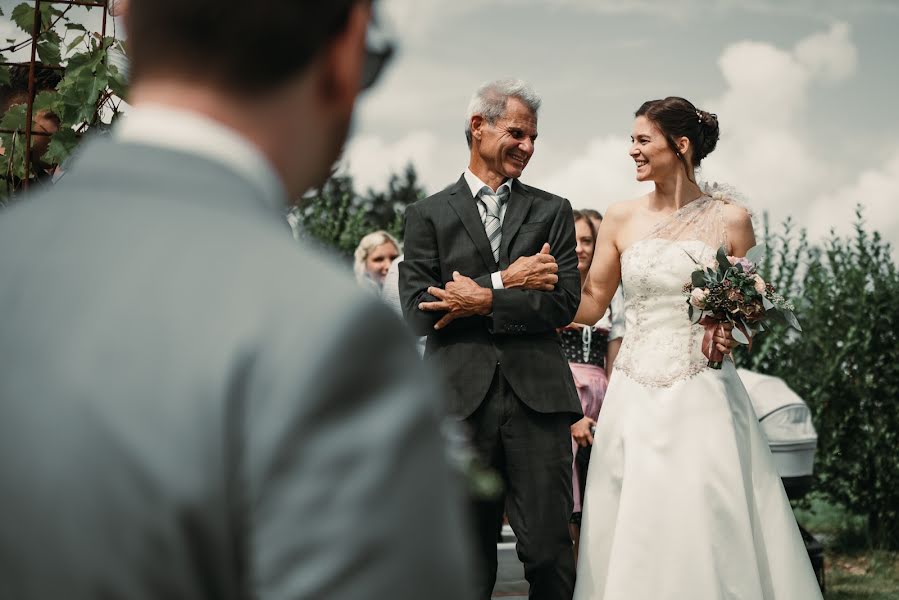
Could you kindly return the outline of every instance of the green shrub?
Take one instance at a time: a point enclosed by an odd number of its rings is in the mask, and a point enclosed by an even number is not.
[[[370,190],[363,196],[356,192],[351,175],[335,174],[320,188],[306,195],[287,212],[298,238],[313,242],[349,260],[360,239],[366,234],[376,230],[386,230],[399,240],[403,240],[404,214],[407,205],[424,197],[426,192],[420,187],[415,169],[410,164],[401,176],[394,174],[390,177],[386,190],[382,192]]]
[[[769,246],[769,260],[762,274],[793,298],[804,333],[794,336],[778,326],[762,336],[751,355],[740,357],[750,368],[783,378],[810,406],[819,436],[816,470],[819,488],[829,499],[867,518],[868,536],[873,546],[899,550],[899,342],[899,275],[891,257],[891,248],[876,232],[868,233],[859,207],[853,237],[841,238],[833,234],[820,247],[809,245],[803,231],[796,238],[788,221],[781,235],[770,234],[766,222],[764,240]]]

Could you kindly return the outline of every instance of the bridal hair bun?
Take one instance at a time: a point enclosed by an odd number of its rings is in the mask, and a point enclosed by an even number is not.
[[[698,168],[702,160],[714,150],[719,138],[719,128],[717,115],[701,110],[684,98],[671,96],[663,99],[646,101],[635,113],[635,117],[643,116],[653,122],[667,138],[670,148],[687,167],[687,160],[678,152],[675,140],[682,137],[687,137],[691,143],[690,163],[693,168]]]
[[[699,133],[696,145],[696,155],[700,161],[711,153],[716,147],[719,137],[719,127],[717,115],[703,110],[697,110],[696,113],[699,126]]]

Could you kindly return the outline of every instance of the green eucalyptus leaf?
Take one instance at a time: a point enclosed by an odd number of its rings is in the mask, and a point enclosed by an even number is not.
[[[701,288],[705,287],[705,277],[702,271],[694,271],[691,275],[691,285],[695,288]]]
[[[776,308],[774,304],[769,300],[767,296],[762,296],[762,300],[764,309],[767,311],[771,310]]]
[[[793,312],[787,309],[783,309],[783,315],[789,325],[790,326],[797,331],[802,332],[802,329],[798,321]]]
[[[741,344],[745,345],[749,345],[749,339],[740,328],[734,327],[731,331],[732,337],[733,335],[734,340]]]
[[[727,257],[727,253],[725,247],[721,246],[717,251],[716,258],[720,268],[724,271],[732,267]]]
[[[764,259],[766,252],[766,247],[764,243],[761,243],[754,246],[747,251],[746,255],[746,259],[754,264],[758,265],[762,263]]]

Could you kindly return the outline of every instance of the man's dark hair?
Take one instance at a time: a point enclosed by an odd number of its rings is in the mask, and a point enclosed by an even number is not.
[[[350,10],[359,0],[254,0],[250,2],[234,0],[131,0],[126,18],[129,35],[129,53],[133,79],[138,80],[149,74],[175,73],[225,86],[237,92],[249,94],[274,89],[303,71],[332,38],[346,27]]]

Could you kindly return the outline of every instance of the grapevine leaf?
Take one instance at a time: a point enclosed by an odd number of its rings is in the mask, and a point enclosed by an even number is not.
[[[73,52],[74,48],[83,42],[86,34],[82,34],[78,36],[72,41],[66,46],[67,52]]]
[[[47,111],[57,113],[58,96],[55,91],[42,91],[36,95],[33,108],[35,114],[41,111]]]
[[[9,108],[0,121],[0,128],[6,129],[23,131],[25,126],[26,112],[26,104],[15,104]]]
[[[34,6],[29,3],[25,2],[16,6],[11,13],[11,18],[16,25],[26,33],[30,35],[33,33],[34,23]]]
[[[11,82],[10,77],[10,72],[8,66],[0,66],[0,85],[4,85],[9,86]],[[2,57],[0,57],[0,60],[2,60]]]
[[[52,138],[47,152],[42,159],[49,164],[60,164],[65,161],[79,143],[79,137],[73,129],[65,127],[59,130]]]
[[[58,65],[62,62],[58,38],[55,41],[50,34],[55,32],[47,32],[42,37],[37,47],[37,52],[41,62],[47,65]]]

